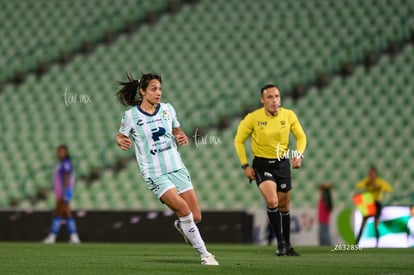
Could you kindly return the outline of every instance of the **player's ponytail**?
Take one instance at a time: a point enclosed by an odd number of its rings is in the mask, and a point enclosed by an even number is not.
[[[140,80],[134,79],[132,75],[127,73],[128,82],[117,82],[123,86],[116,94],[119,102],[125,106],[135,106],[141,104],[142,100],[142,96],[139,92],[140,89],[146,90],[151,80],[156,79],[162,84],[162,79],[160,75],[151,73],[147,74],[142,74]]]
[[[142,100],[141,98],[141,94],[139,92],[139,80],[134,79],[132,75],[127,73],[126,75],[127,75],[128,80],[127,82],[119,81],[118,83],[123,86],[116,94],[116,96],[119,102],[125,106],[135,106],[140,104]]]

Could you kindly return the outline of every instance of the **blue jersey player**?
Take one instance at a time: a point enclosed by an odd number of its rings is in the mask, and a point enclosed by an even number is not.
[[[61,145],[57,147],[57,156],[60,161],[57,165],[54,172],[54,190],[56,201],[56,205],[49,234],[43,243],[55,243],[57,235],[60,229],[62,219],[66,219],[67,229],[70,235],[70,242],[76,244],[80,243],[77,231],[75,220],[73,219],[69,204],[73,197],[74,179],[73,169],[67,146],[65,145]]]

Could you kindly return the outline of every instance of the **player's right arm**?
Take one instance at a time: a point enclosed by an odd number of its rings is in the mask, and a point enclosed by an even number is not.
[[[129,137],[126,136],[120,133],[118,133],[116,137],[116,143],[122,150],[126,150],[130,149],[131,145],[131,141],[130,141]]]
[[[121,122],[121,126],[118,133],[116,137],[116,144],[123,150],[128,150],[131,146],[131,140],[129,139],[129,135],[131,131],[132,127],[132,121],[126,112],[122,118]]]
[[[234,146],[239,159],[242,166],[245,166],[244,171],[245,176],[251,180],[255,180],[255,172],[253,168],[249,166],[248,165],[247,155],[246,153],[245,146],[245,142],[250,135],[252,134],[254,127],[254,122],[251,115],[247,115],[240,123],[238,127],[236,135],[234,141]]]

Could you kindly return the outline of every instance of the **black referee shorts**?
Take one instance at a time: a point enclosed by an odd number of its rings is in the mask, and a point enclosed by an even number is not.
[[[256,184],[259,186],[263,181],[270,180],[276,183],[278,192],[282,192],[286,193],[292,189],[291,180],[291,175],[290,162],[288,158],[280,159],[269,159],[265,158],[255,157],[253,160],[253,169],[255,170],[256,178]]]

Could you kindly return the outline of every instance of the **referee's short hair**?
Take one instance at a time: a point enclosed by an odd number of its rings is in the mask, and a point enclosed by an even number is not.
[[[264,91],[270,88],[275,88],[279,89],[278,88],[276,85],[272,84],[267,84],[263,86],[262,87],[260,90],[261,97],[263,95]]]

